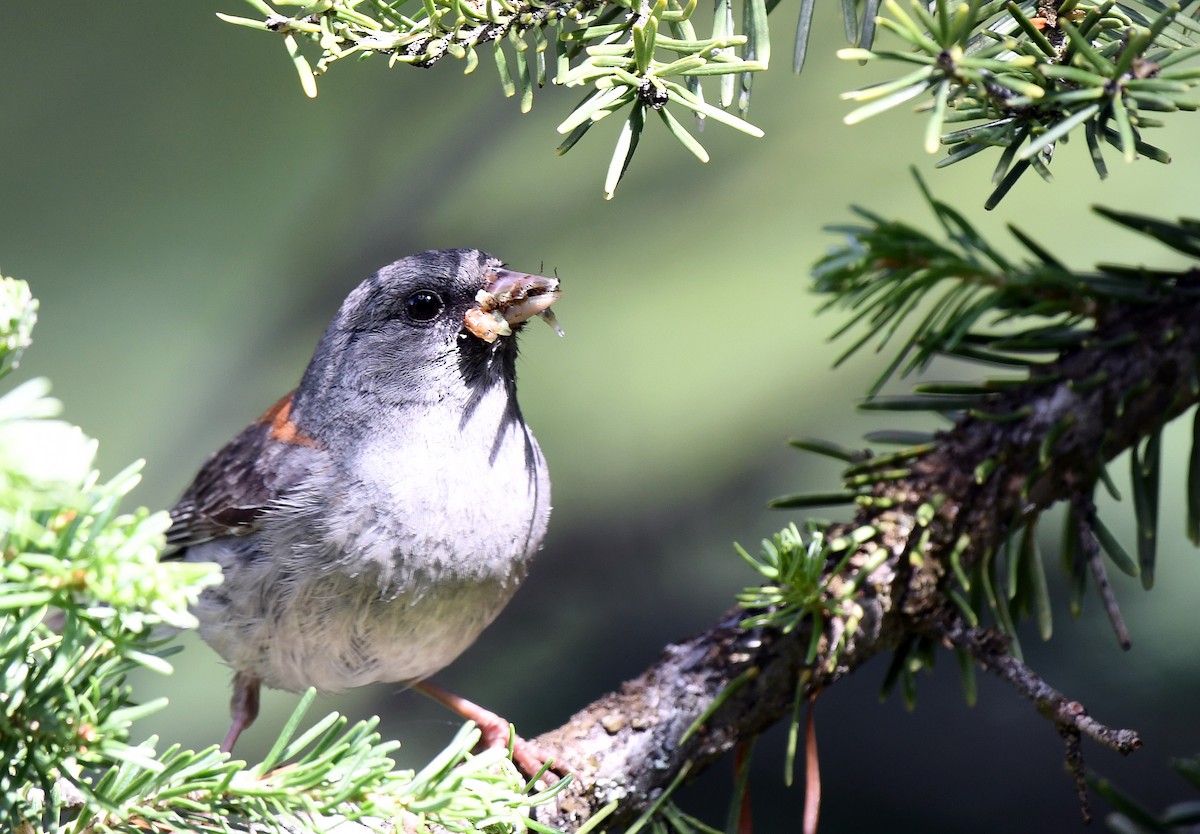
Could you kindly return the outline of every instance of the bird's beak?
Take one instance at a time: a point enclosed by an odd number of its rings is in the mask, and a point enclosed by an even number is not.
[[[479,338],[491,343],[501,336],[511,335],[513,327],[537,315],[541,316],[562,335],[549,307],[562,296],[558,279],[499,268],[492,271],[492,280],[476,295],[476,305],[467,312],[464,324],[467,330]]]
[[[495,311],[500,313],[510,326],[518,324],[546,311],[560,297],[559,282],[556,278],[527,274],[501,268],[494,270],[495,279],[476,297],[482,310],[490,303]]]

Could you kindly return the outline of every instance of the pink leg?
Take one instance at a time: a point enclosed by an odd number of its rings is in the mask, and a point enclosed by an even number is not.
[[[230,753],[241,733],[251,725],[258,716],[260,697],[260,679],[250,673],[238,672],[235,676],[230,708],[233,722],[220,748],[222,752]]]
[[[482,733],[481,744],[484,748],[502,747],[507,748],[511,741],[513,749],[513,761],[525,775],[531,777],[548,764],[552,764],[551,770],[563,774],[568,772],[563,765],[554,762],[538,747],[516,735],[508,722],[500,716],[472,702],[453,694],[429,681],[420,681],[412,687],[466,719],[475,723]]]

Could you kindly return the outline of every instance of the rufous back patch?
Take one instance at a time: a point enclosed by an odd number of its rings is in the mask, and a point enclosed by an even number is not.
[[[317,443],[313,438],[301,432],[297,425],[290,419],[293,391],[280,399],[258,419],[256,423],[270,426],[269,438],[282,442],[291,444],[315,447]]]

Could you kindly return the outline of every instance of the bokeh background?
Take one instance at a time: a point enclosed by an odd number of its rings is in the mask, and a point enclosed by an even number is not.
[[[566,339],[539,325],[527,329],[521,369],[521,400],[552,465],[556,510],[551,535],[526,587],[496,625],[438,680],[510,717],[528,735],[549,728],[652,661],[663,644],[709,625],[753,577],[730,547],[735,539],[751,547],[793,518],[763,509],[771,495],[833,485],[837,467],[788,449],[786,438],[803,433],[854,444],[865,430],[898,425],[852,410],[882,361],[866,353],[834,373],[836,313],[818,318],[807,270],[834,240],[821,226],[847,219],[849,204],[927,222],[906,165],[916,163],[936,190],[994,235],[1016,222],[1073,265],[1103,260],[1173,265],[1179,258],[1102,223],[1086,210],[1091,202],[1173,216],[1195,212],[1200,124],[1182,115],[1155,139],[1180,157],[1170,166],[1112,161],[1110,181],[1096,181],[1081,141],[1058,148],[1053,187],[1029,175],[993,214],[981,211],[993,159],[984,156],[939,173],[919,147],[924,122],[903,110],[850,129],[837,93],[880,77],[877,70],[836,61],[842,35],[834,4],[820,4],[808,67],[800,78],[787,72],[794,7],[774,12],[776,68],[756,81],[752,117],[767,133],[758,141],[713,124],[702,135],[713,161],[702,167],[661,131],[649,130],[615,201],[600,195],[617,123],[600,125],[565,158],[555,158],[555,129],[579,93],[547,88],[526,117],[502,94],[488,59],[468,78],[451,61],[432,70],[388,69],[381,60],[339,65],[307,101],[278,39],[218,22],[214,12],[248,13],[236,0],[69,2],[0,6],[0,268],[31,283],[42,304],[40,325],[20,376],[49,375],[69,417],[101,440],[99,466],[109,475],[136,457],[148,460],[137,502],[167,509],[207,455],[294,385],[327,319],[350,287],[380,265],[417,249],[447,246],[483,247],[522,269],[557,271],[567,291],[558,309]],[[877,697],[886,662],[872,663],[817,704],[825,790],[823,831],[1050,832],[1081,830],[1057,734],[1012,692],[981,675],[979,706],[965,706],[952,656],[922,680],[916,711]],[[1104,721],[1142,730],[1147,747],[1127,761],[1087,744],[1088,763],[1157,807],[1188,794],[1166,768],[1168,758],[1200,752],[1195,608],[1200,558],[1181,536],[1184,433],[1176,428],[1166,454],[1160,584],[1150,595],[1119,574],[1113,578],[1135,641],[1132,653],[1120,653],[1093,597],[1076,623],[1060,607],[1051,644],[1025,636],[1030,662]],[[197,747],[219,740],[227,725],[228,672],[206,646],[187,638],[174,677],[138,679],[141,696],[170,695],[170,707],[137,729]],[[402,739],[405,764],[418,764],[455,732],[457,720],[415,695],[382,685],[322,700],[319,709],[381,715],[384,734]],[[752,795],[760,831],[794,831],[802,797],[782,787],[782,733],[758,745]],[[728,766],[683,794],[683,806],[722,826]],[[238,752],[261,755],[296,698],[275,692]],[[1110,525],[1130,536],[1127,506],[1110,514]],[[935,377],[964,373],[941,365]]]

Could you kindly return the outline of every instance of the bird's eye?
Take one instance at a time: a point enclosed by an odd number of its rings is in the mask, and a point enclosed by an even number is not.
[[[430,321],[439,315],[444,308],[443,299],[436,293],[429,290],[419,290],[409,295],[405,302],[407,314],[412,320],[422,322]]]

